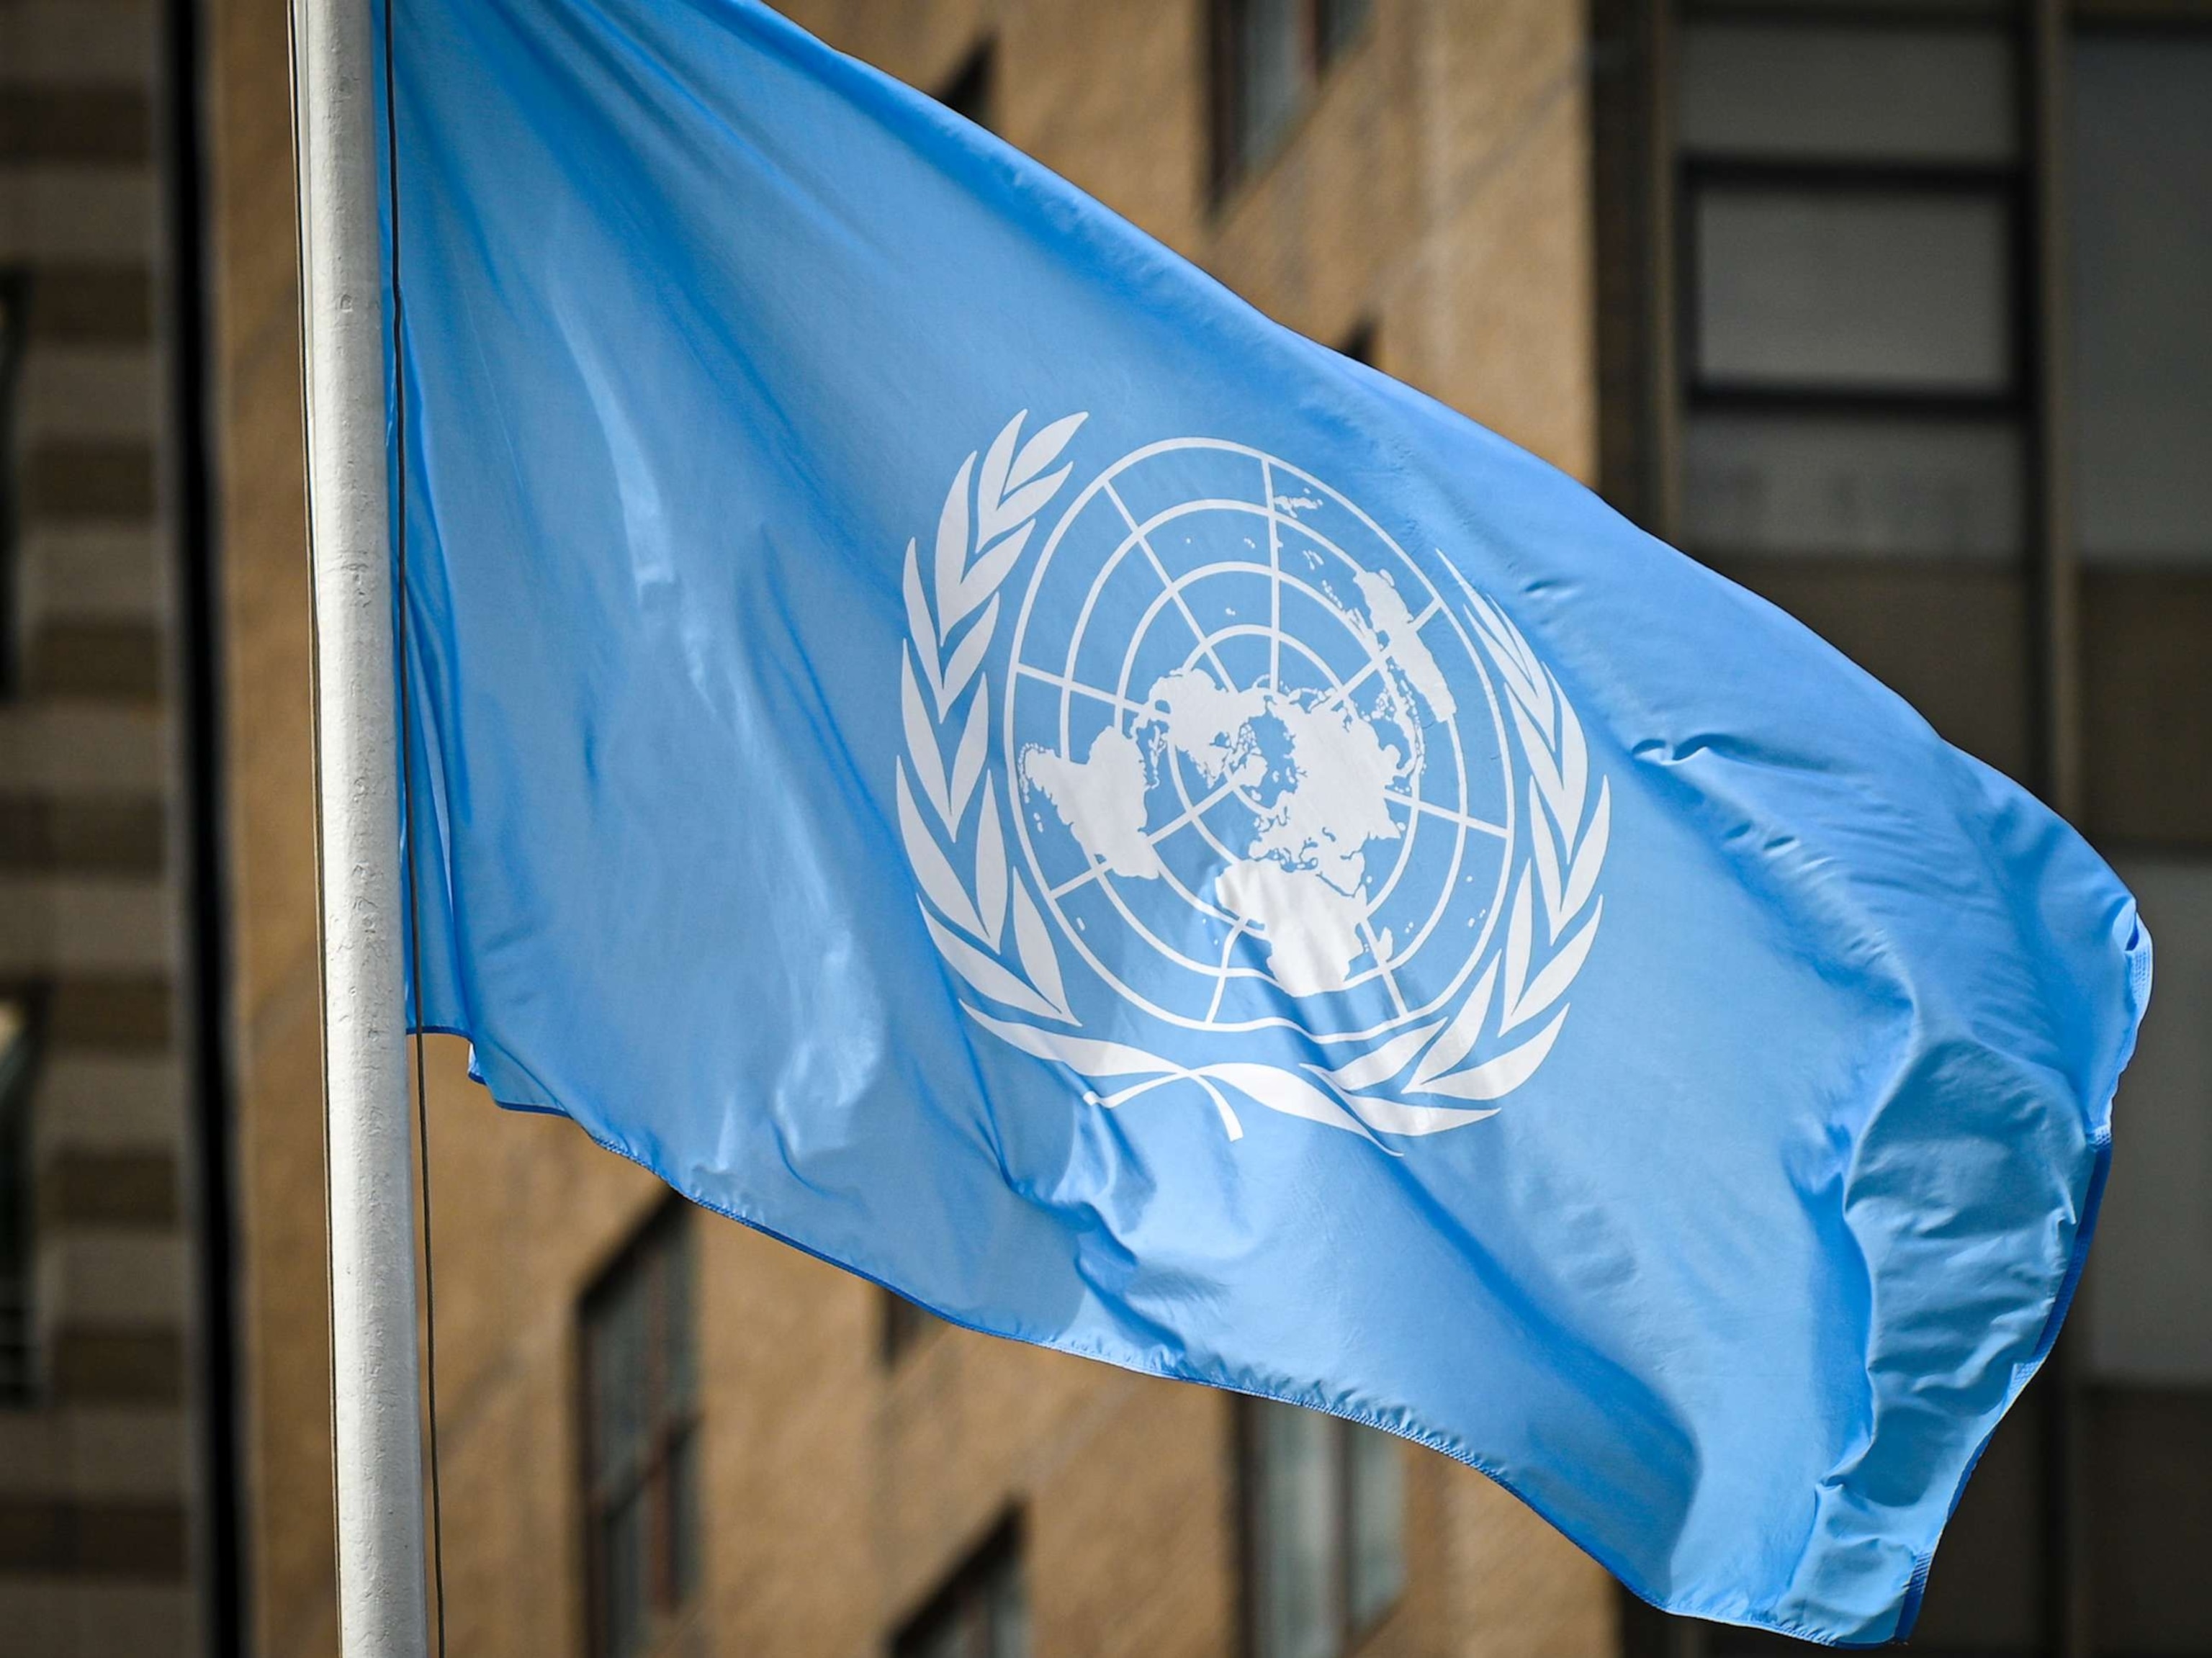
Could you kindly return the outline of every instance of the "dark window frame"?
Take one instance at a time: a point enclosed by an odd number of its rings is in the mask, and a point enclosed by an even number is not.
[[[1674,246],[1677,350],[1685,413],[1752,410],[1899,416],[2026,417],[2035,409],[2033,214],[2027,177],[2019,163],[1978,165],[1819,161],[1685,153],[1676,159]],[[1762,380],[1754,384],[1712,380],[1701,368],[1697,209],[1706,191],[1764,191],[1840,197],[1917,195],[1962,202],[1994,202],[2005,217],[2005,296],[2008,312],[2004,390],[1992,392],[1912,386]]]
[[[1239,1396],[1235,1402],[1237,1531],[1240,1588],[1240,1628],[1237,1649],[1243,1658],[1273,1658],[1263,1648],[1262,1625],[1267,1590],[1264,1516],[1261,1512],[1264,1412],[1284,1406],[1278,1401]],[[1354,1584],[1358,1550],[1354,1472],[1355,1435],[1382,1432],[1329,1412],[1313,1412],[1328,1425],[1336,1500],[1336,1555],[1337,1658],[1347,1658],[1374,1636],[1405,1603],[1406,1582],[1402,1576],[1396,1594],[1364,1620],[1355,1612]]]
[[[1249,0],[1211,0],[1208,8],[1208,186],[1212,202],[1218,209],[1243,181],[1259,173],[1287,148],[1328,75],[1372,33],[1375,8],[1371,0],[1295,0],[1298,61],[1297,95],[1279,131],[1247,154],[1243,142],[1244,88],[1240,66],[1240,42]],[[1348,25],[1336,22],[1337,17],[1356,11]]]
[[[696,1276],[691,1258],[690,1204],[671,1196],[641,1224],[592,1280],[577,1303],[577,1394],[580,1424],[579,1478],[586,1567],[586,1649],[595,1658],[634,1658],[613,1649],[605,1524],[616,1508],[641,1492],[647,1493],[645,1596],[648,1623],[640,1653],[653,1651],[690,1607],[698,1586],[702,1519],[693,1488],[689,1509],[676,1471],[686,1455],[696,1475],[700,1461],[701,1411],[696,1351]],[[592,1355],[599,1322],[641,1273],[646,1274],[646,1453],[621,1480],[602,1480],[598,1434],[601,1412]],[[670,1318],[683,1317],[691,1356],[690,1397],[670,1404],[666,1358],[672,1350]],[[681,1286],[686,1304],[673,1309],[669,1294],[670,1260],[682,1255]],[[691,1577],[683,1576],[688,1554]]]
[[[920,1658],[980,1599],[988,1606],[1010,1573],[1026,1628],[1028,1603],[1026,1576],[1026,1518],[1019,1507],[1006,1511],[919,1606],[902,1620],[884,1644],[887,1658]]]
[[[1680,143],[1663,162],[1671,203],[1671,234],[1658,257],[1670,268],[1673,384],[1657,389],[1673,405],[1673,440],[1661,465],[1674,469],[1672,491],[1682,489],[1681,434],[1697,416],[1720,415],[1821,416],[1876,422],[1905,421],[2013,428],[2033,453],[2045,394],[2037,341],[2039,321],[2035,127],[2029,49],[2016,9],[2001,3],[1929,8],[1877,1],[1814,8],[1738,0],[1675,0],[1675,27],[1692,22],[1750,22],[1777,30],[1880,29],[2002,39],[2009,51],[2014,92],[2014,149],[2010,160],[1984,161],[1764,154],[1751,149],[1699,150]],[[1750,384],[1709,378],[1701,367],[1698,205],[1706,191],[1734,189],[1856,196],[1912,194],[1996,204],[2004,219],[2005,385],[1998,391],[1762,380]],[[2020,565],[2031,563],[2039,541],[2037,489],[2031,464],[2021,477]],[[1698,544],[1679,521],[1663,525],[1692,556],[1727,563],[1754,553]]]
[[[942,1327],[944,1321],[926,1309],[885,1286],[880,1290],[881,1309],[878,1337],[880,1363],[885,1370],[896,1370],[922,1345],[934,1330]]]

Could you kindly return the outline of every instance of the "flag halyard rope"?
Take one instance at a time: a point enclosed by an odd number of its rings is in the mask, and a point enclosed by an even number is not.
[[[442,1550],[441,1489],[437,1395],[436,1332],[429,1130],[423,1042],[419,887],[412,792],[412,679],[410,644],[408,442],[400,171],[398,150],[394,18],[398,0],[381,0],[385,159],[391,250],[393,436],[398,464],[393,467],[397,648],[400,725],[398,786],[407,924],[406,973],[413,1027],[411,1035],[421,1202],[424,1324],[425,1407],[435,1641],[438,1658],[447,1658],[447,1600]]]

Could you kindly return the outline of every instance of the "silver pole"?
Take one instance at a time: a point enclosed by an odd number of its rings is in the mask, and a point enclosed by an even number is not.
[[[318,762],[338,1612],[343,1658],[425,1658],[428,1637],[410,1116],[404,1016],[392,563],[387,499],[385,352],[378,192],[375,58],[368,0],[293,0],[311,544],[317,643]]]

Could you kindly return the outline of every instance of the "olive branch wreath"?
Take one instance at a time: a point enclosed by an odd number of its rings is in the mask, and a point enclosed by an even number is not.
[[[1087,1101],[1112,1108],[1171,1082],[1190,1082],[1207,1094],[1231,1140],[1243,1134],[1230,1092],[1270,1109],[1360,1134],[1425,1135],[1492,1116],[1498,1107],[1417,1103],[1369,1091],[1412,1072],[1396,1091],[1463,1102],[1496,1101],[1533,1076],[1556,1040],[1569,1010],[1561,1002],[1590,950],[1604,906],[1595,890],[1610,834],[1609,784],[1601,777],[1593,805],[1587,740],[1570,702],[1516,626],[1455,572],[1471,623],[1498,671],[1528,768],[1531,848],[1515,887],[1504,939],[1455,1014],[1419,1025],[1341,1066],[1304,1066],[1305,1075],[1251,1061],[1187,1066],[1138,1048],[998,1017],[963,1003],[970,1017],[1017,1049],[1066,1066],[1091,1084],[1132,1078],[1110,1094],[1086,1089]],[[927,580],[916,540],[907,544],[902,583],[909,637],[902,649],[901,699],[907,751],[896,771],[896,810],[927,929],[944,961],[981,999],[1057,1025],[1075,1026],[1050,932],[1024,880],[1011,870],[994,779],[985,775],[990,728],[990,677],[981,666],[1000,617],[1000,592],[1072,467],[1047,472],[1086,416],[1069,415],[1019,441],[1026,410],[960,465],[941,509]],[[1540,1027],[1469,1065],[1498,1008],[1492,1045],[1552,1012]]]
[[[1025,549],[1039,515],[1066,481],[1072,468],[1045,472],[1086,416],[1080,412],[1045,426],[1016,452],[1024,410],[1007,424],[979,460],[972,452],[962,464],[939,513],[931,580],[926,586],[915,540],[907,544],[902,585],[910,636],[902,653],[902,710],[908,753],[897,773],[896,803],[902,836],[926,902],[921,911],[933,941],[948,964],[981,996],[1031,1015],[1073,1024],[1051,935],[1024,881],[1012,879],[993,779],[983,776],[989,739],[990,677],[981,667],[1000,614],[998,592]],[[973,887],[953,863],[979,780],[982,792],[975,828]],[[949,853],[923,817],[908,779],[910,765],[921,795],[954,849]],[[1013,962],[1001,960],[1011,902]],[[959,727],[948,768],[944,742]]]

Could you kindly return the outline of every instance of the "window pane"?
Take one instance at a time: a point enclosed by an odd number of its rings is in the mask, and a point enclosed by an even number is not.
[[[698,1582],[700,1572],[698,1465],[697,1431],[685,1431],[672,1443],[667,1476],[668,1523],[670,1536],[672,1586],[678,1606],[688,1600]]]
[[[601,1563],[606,1658],[624,1658],[643,1649],[647,1630],[645,1504],[641,1491],[610,1510],[601,1521]]]
[[[1340,1519],[1343,1505],[1336,1449],[1340,1424],[1334,1418],[1287,1405],[1265,1400],[1255,1404],[1255,1533],[1259,1549],[1258,1658],[1335,1658],[1342,1619],[1339,1588],[1343,1564]]]
[[[1994,197],[1892,191],[1791,191],[1708,185],[1696,197],[1698,372],[1706,380],[1753,386],[1893,388],[1939,392],[1998,392],[2009,386],[2010,301],[2007,276],[2008,214]]]
[[[2017,149],[2011,53],[2004,37],[1996,33],[1708,22],[1689,24],[1680,39],[1680,140],[1689,152],[1756,156],[1974,163],[2008,161]]]
[[[1302,90],[1303,71],[1298,0],[1243,0],[1236,7],[1237,161],[1241,164],[1259,159],[1273,146],[1295,113]]]
[[[2212,1653],[2212,1597],[2205,1589],[2204,1541],[2212,1535],[2212,1393],[2202,1388],[2108,1387],[2090,1393],[2084,1508],[2096,1518],[2088,1528],[2092,1572],[2088,1598],[2097,1653],[2174,1658]]]
[[[1893,421],[1844,416],[1707,414],[1690,418],[1684,436],[1686,540],[1699,554],[1769,553],[2012,559],[2024,546],[2022,451],[2018,430],[2005,422]]]
[[[692,1309],[691,1229],[681,1213],[668,1226],[662,1260],[664,1301],[661,1317],[665,1398],[657,1401],[657,1414],[663,1419],[681,1417],[690,1411],[696,1389],[695,1334]]]
[[[933,1315],[890,1290],[882,1291],[883,1321],[881,1329],[881,1351],[885,1365],[896,1365],[939,1321]]]
[[[2204,850],[2212,844],[2212,564],[2166,567],[2107,564],[2088,568],[2080,583],[2081,717],[2087,829],[2099,845]]]
[[[1355,1630],[1364,1630],[1384,1614],[1396,1600],[1404,1585],[1403,1531],[1403,1452],[1392,1436],[1370,1429],[1355,1427],[1349,1430],[1351,1554],[1350,1589],[1352,1622]]]
[[[2087,559],[2212,559],[2212,465],[2206,465],[2207,428],[2212,426],[2212,39],[2144,35],[2082,38],[2073,49],[2072,81],[2074,380],[2081,548]]]
[[[1029,1651],[1027,1606],[1024,1588],[1016,1560],[1010,1555],[1002,1569],[990,1580],[987,1590],[989,1619],[989,1638],[986,1658],[1026,1658]]]
[[[691,1406],[696,1375],[688,1211],[671,1204],[647,1223],[635,1242],[584,1298],[581,1318],[586,1369],[589,1480],[585,1499],[592,1518],[586,1538],[594,1582],[601,1587],[599,1658],[639,1650],[655,1639],[690,1595],[699,1577],[700,1451]]]
[[[1026,1599],[1023,1579],[1020,1535],[1017,1521],[1010,1519],[954,1572],[935,1597],[892,1641],[892,1658],[1027,1658],[1029,1647]]]
[[[642,1457],[646,1429],[644,1397],[648,1309],[641,1274],[629,1272],[600,1298],[592,1312],[589,1338],[594,1474],[602,1487],[630,1478]]]
[[[1712,560],[1722,572],[1790,614],[1907,700],[1946,739],[2015,779],[2026,774],[2034,760],[2032,641],[2037,637],[2026,565],[1997,566],[1949,561],[1834,561],[1793,556]]]
[[[2100,1376],[2112,1380],[2172,1386],[2212,1383],[2212,859],[2136,859],[2118,860],[2119,872],[2136,896],[2157,946],[2157,1014],[2146,1020],[2115,1103],[2115,1157],[2091,1260],[2094,1291],[2087,1303],[2093,1363]]]

